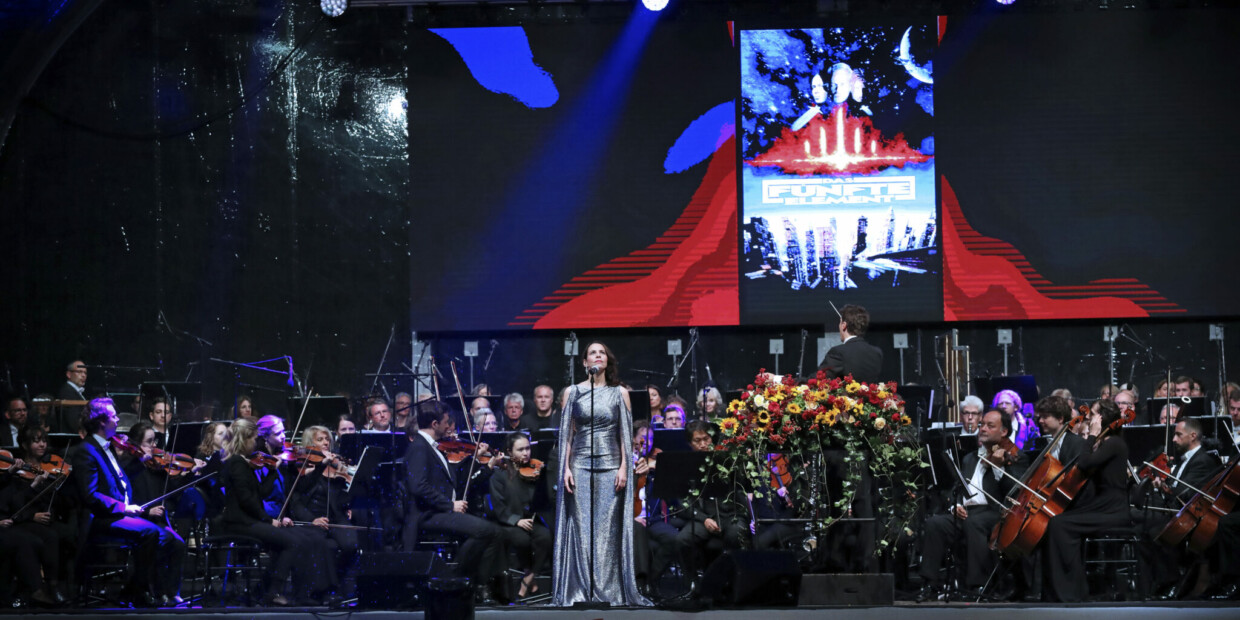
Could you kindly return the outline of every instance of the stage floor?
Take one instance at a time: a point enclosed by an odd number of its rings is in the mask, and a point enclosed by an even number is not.
[[[477,609],[474,617],[480,620],[537,620],[547,618],[558,620],[688,620],[803,620],[829,617],[833,620],[887,620],[897,615],[902,620],[956,620],[972,618],[1003,618],[1007,620],[1096,620],[1100,617],[1124,616],[1125,620],[1153,620],[1173,617],[1177,620],[1233,620],[1240,617],[1240,604],[1153,604],[1149,603],[1061,605],[975,604],[924,604],[900,603],[893,606],[872,607],[752,608],[681,611],[654,609],[633,609],[579,610],[538,606]],[[308,617],[329,618],[347,618],[351,620],[414,620],[426,617],[423,612],[313,608],[294,608],[274,610],[267,608],[159,610],[4,610],[0,615],[32,617],[49,620],[60,618],[79,620],[93,617],[108,618],[137,615],[147,620],[189,620],[198,618],[220,620],[230,617],[242,617],[257,620],[302,620]]]

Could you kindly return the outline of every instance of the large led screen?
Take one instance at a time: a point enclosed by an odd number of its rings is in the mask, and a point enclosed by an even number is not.
[[[856,303],[882,308],[885,320],[936,319],[941,301],[941,257],[937,241],[933,53],[937,43],[937,23],[930,18],[896,25],[835,27],[785,30],[743,30],[740,34],[741,207],[740,282],[742,320],[750,323],[823,322],[830,304]]]

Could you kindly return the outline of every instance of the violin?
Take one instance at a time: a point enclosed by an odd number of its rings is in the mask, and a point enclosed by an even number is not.
[[[991,445],[988,449],[987,459],[991,462],[997,465],[1008,466],[1015,464],[1020,458],[1020,450],[1010,438],[1006,438],[995,444]],[[1004,454],[1003,459],[997,462],[991,458],[998,450],[1003,450]]]
[[[476,461],[480,464],[488,464],[494,455],[489,452],[478,453],[478,449],[477,445],[469,442],[456,440],[447,440],[438,442],[437,447],[444,456],[448,462],[455,464],[460,463],[470,456],[477,454]]]
[[[537,459],[532,459],[527,463],[523,465],[519,465],[509,459],[517,468],[517,474],[520,479],[529,482],[537,482],[544,467],[544,463]]]
[[[178,453],[171,453],[161,449],[152,447],[149,454],[142,448],[132,444],[122,435],[116,435],[109,439],[112,446],[122,452],[127,453],[137,458],[151,471],[162,471],[173,478],[193,471],[197,465],[195,459],[190,455]]]
[[[260,451],[256,451],[246,458],[248,464],[254,469],[277,466],[284,461],[280,458]]]
[[[1136,481],[1138,485],[1148,482],[1159,481],[1165,481],[1167,472],[1171,470],[1167,453],[1163,451],[1139,470],[1136,476]]]
[[[646,510],[644,496],[643,492],[648,483],[649,469],[647,472],[642,474],[636,475],[633,485],[634,493],[634,518],[641,517]],[[644,461],[649,465],[652,460],[656,459],[662,450],[660,448],[656,448],[644,455],[639,455],[635,454],[634,463],[634,468],[640,462]]]
[[[357,468],[346,460],[330,452],[306,447],[298,447],[293,449],[292,453],[297,462],[300,462],[302,467],[323,464],[323,476],[330,479],[340,478],[351,483]]]

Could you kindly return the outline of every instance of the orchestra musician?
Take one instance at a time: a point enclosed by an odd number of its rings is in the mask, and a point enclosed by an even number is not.
[[[635,501],[638,505],[634,519],[634,566],[639,592],[648,598],[659,597],[657,586],[662,576],[675,557],[677,548],[676,541],[680,529],[687,523],[680,515],[679,509],[682,504],[678,501],[669,502],[652,497],[650,490],[655,481],[657,466],[657,453],[653,447],[653,431],[648,420],[636,420],[634,424],[633,448],[634,452]],[[646,483],[640,484],[644,476]]]
[[[1092,437],[1076,466],[1089,479],[1084,490],[1063,513],[1050,518],[1043,543],[1044,572],[1043,582],[1045,599],[1052,602],[1081,602],[1089,593],[1081,547],[1084,537],[1091,534],[1121,530],[1131,525],[1128,504],[1127,482],[1128,478],[1128,447],[1118,432],[1103,435]],[[1089,417],[1095,419],[1097,428],[1106,429],[1121,418],[1121,412],[1113,401],[1099,400],[1094,404]]]
[[[882,370],[883,350],[865,341],[864,337],[870,324],[870,315],[863,306],[849,304],[840,309],[839,334],[842,342],[829,350],[820,368],[826,372],[828,378],[840,378],[850,375],[858,382],[877,383]]]
[[[977,434],[979,446],[976,452],[963,455],[961,473],[967,483],[960,492],[965,499],[953,507],[950,513],[933,515],[926,520],[920,574],[925,584],[918,598],[919,603],[939,596],[943,581],[940,571],[946,554],[955,542],[963,537],[966,545],[966,567],[963,583],[966,588],[976,590],[984,586],[994,566],[996,557],[989,545],[989,535],[1002,516],[1001,508],[993,503],[1006,496],[1028,467],[1028,461],[1023,452],[1015,449],[1010,438],[1013,428],[1012,416],[1004,410],[992,409],[984,414]]]
[[[344,478],[337,473],[344,465],[332,451],[333,446],[330,432],[325,426],[310,426],[304,430],[301,436],[301,446],[305,451],[313,450],[324,456],[320,463],[309,463],[309,458],[303,455],[307,461],[290,497],[288,512],[295,522],[311,523],[320,529],[336,543],[337,554],[338,581],[342,581],[355,564],[359,549],[358,530],[347,527],[331,527],[352,524]]]
[[[270,496],[278,478],[278,460],[274,455],[265,460],[255,456],[258,440],[258,426],[249,418],[237,418],[230,426],[230,438],[226,446],[227,458],[224,463],[224,482],[226,503],[222,518],[224,532],[258,539],[271,550],[274,559],[272,572],[267,576],[264,604],[283,606],[293,604],[283,593],[291,573],[295,590],[300,593],[313,593],[325,591],[330,587],[326,576],[328,564],[320,560],[327,548],[305,534],[306,530],[295,528],[290,516],[272,517],[263,501]]]
[[[1202,447],[1203,427],[1197,418],[1186,418],[1176,424],[1171,446],[1174,453],[1174,467],[1166,472],[1171,474],[1170,478],[1151,470],[1150,494],[1146,501],[1156,509],[1143,511],[1137,514],[1143,534],[1140,545],[1141,589],[1144,593],[1157,593],[1159,598],[1174,599],[1179,597],[1178,583],[1185,556],[1182,545],[1168,547],[1157,543],[1156,539],[1178,509],[1196,493],[1195,489],[1202,489],[1222,464],[1215,454]]]
[[[458,575],[474,580],[478,604],[489,605],[495,602],[484,584],[491,579],[496,561],[496,543],[500,536],[499,526],[468,513],[468,502],[460,498],[455,470],[437,447],[438,443],[452,434],[455,426],[448,408],[438,401],[424,401],[417,409],[417,436],[411,435],[405,458],[407,469],[404,489],[411,499],[405,521],[404,548],[408,551],[414,549],[422,531],[446,534],[464,540],[457,553]]]
[[[531,444],[528,438],[520,432],[512,432],[507,437],[505,451],[508,457],[503,470],[492,474],[489,483],[493,518],[500,523],[500,539],[511,548],[516,549],[523,564],[524,572],[517,596],[522,599],[539,591],[534,581],[537,574],[546,569],[552,548],[552,534],[547,524],[534,510],[535,497],[538,491],[541,463],[536,469],[532,462]]]
[[[68,582],[67,570],[76,548],[76,505],[71,499],[72,493],[58,489],[64,478],[39,469],[48,454],[46,434],[41,427],[28,426],[23,428],[20,438],[20,459],[25,465],[25,471],[11,470],[13,474],[0,481],[0,519],[8,520],[9,525],[0,527],[13,536],[31,538],[34,550],[29,556],[18,560],[21,571],[37,575],[42,568],[42,583],[30,591],[31,599],[43,604],[63,604],[66,600],[59,585]]]
[[[1071,418],[1073,410],[1071,403],[1065,398],[1058,396],[1049,396],[1041,399],[1034,406],[1035,419],[1041,429],[1043,436],[1055,436]],[[1054,457],[1061,463],[1066,464],[1075,460],[1084,450],[1085,440],[1074,433],[1066,432],[1060,442],[1052,447],[1050,455]]]
[[[122,596],[135,606],[151,606],[169,601],[177,593],[179,572],[172,569],[182,562],[185,546],[179,537],[168,527],[162,527],[155,522],[164,520],[164,509],[161,505],[145,508],[135,503],[133,483],[125,473],[111,445],[119,420],[112,398],[96,398],[89,402],[83,415],[83,426],[88,436],[72,454],[73,475],[85,507],[79,525],[81,540],[102,536],[124,539],[132,543],[136,569]],[[79,557],[79,571],[83,563]]]
[[[706,552],[719,553],[726,549],[740,547],[743,535],[748,533],[748,511],[734,495],[714,496],[704,493],[690,504],[689,522],[679,530],[676,541],[681,566],[690,583],[688,598],[699,595]],[[685,430],[690,439],[690,448],[696,452],[706,452],[714,449],[708,422],[696,420],[688,424]]]

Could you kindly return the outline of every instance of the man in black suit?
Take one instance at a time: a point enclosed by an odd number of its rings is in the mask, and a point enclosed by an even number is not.
[[[1057,434],[1071,418],[1072,410],[1070,402],[1065,398],[1057,396],[1049,396],[1038,401],[1034,406],[1035,418],[1044,435],[1052,437]],[[1083,453],[1085,446],[1085,439],[1068,429],[1063,435],[1059,443],[1053,447],[1050,454],[1065,465],[1076,460]]]
[[[28,408],[25,400],[18,396],[14,395],[7,400],[3,419],[0,423],[0,447],[11,448],[16,448],[19,444],[21,429],[26,425],[28,417]]]
[[[85,507],[80,518],[81,540],[102,536],[124,539],[132,543],[136,570],[124,596],[138,605],[147,606],[175,599],[179,586],[180,566],[183,560],[185,545],[172,529],[160,526],[148,519],[164,520],[164,507],[158,506],[145,509],[132,503],[132,484],[111,448],[109,439],[116,433],[118,418],[112,398],[96,398],[88,404],[83,422],[88,435],[72,455],[73,474]]]
[[[61,385],[56,396],[56,400],[83,401],[87,400],[85,389],[87,377],[87,367],[81,359],[73,361],[67,365],[65,370],[66,382]],[[83,411],[83,407],[73,406],[53,408],[50,413],[52,419],[45,421],[50,428],[51,432],[58,433],[77,433],[79,417]]]
[[[1017,451],[1015,457],[996,447],[1012,434],[1011,416],[998,410],[991,410],[984,415],[978,430],[978,451],[963,455],[961,473],[967,484],[960,491],[964,499],[953,507],[951,513],[934,515],[927,519],[924,526],[923,557],[919,572],[925,584],[918,602],[935,598],[943,581],[940,571],[944,558],[954,543],[963,537],[966,544],[966,566],[963,583],[969,590],[983,587],[994,566],[996,555],[989,547],[989,535],[1003,514],[991,499],[1000,501],[1016,485],[1012,478],[1021,478],[1028,466],[1028,461],[1023,452]],[[1015,458],[1012,464],[1004,464],[1009,458]]]
[[[1164,481],[1156,478],[1152,483],[1153,491],[1148,504],[1159,508],[1177,510],[1208,482],[1221,466],[1221,461],[1217,455],[1204,449],[1201,443],[1203,428],[1198,418],[1185,418],[1176,424],[1172,439],[1175,455],[1169,477]],[[1175,513],[1150,511],[1141,515],[1138,522],[1144,533],[1140,547],[1141,589],[1147,593],[1160,594],[1160,598],[1178,598],[1180,592],[1172,585],[1179,581],[1185,558],[1183,546],[1168,547],[1157,543],[1156,539]]]
[[[830,349],[820,369],[826,372],[828,378],[837,378],[852,375],[857,382],[877,383],[882,369],[883,354],[881,349],[865,341],[864,336],[868,329],[870,318],[865,308],[857,305],[846,305],[840,311],[840,321],[838,327],[842,343]]]
[[[425,401],[417,406],[417,436],[410,435],[410,444],[405,456],[407,471],[405,483],[407,495],[410,499],[405,522],[404,542],[406,551],[412,551],[420,532],[441,533],[464,539],[457,554],[458,570],[461,576],[468,577],[477,585],[479,603],[486,605],[494,603],[485,587],[496,564],[497,542],[502,531],[494,524],[466,512],[468,504],[457,491],[455,475],[445,457],[436,447],[439,441],[451,434],[455,426],[448,408],[436,401]]]

